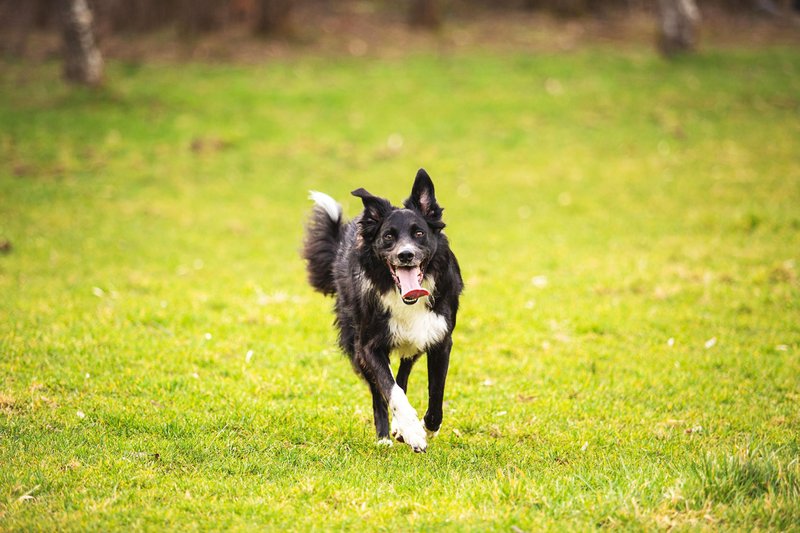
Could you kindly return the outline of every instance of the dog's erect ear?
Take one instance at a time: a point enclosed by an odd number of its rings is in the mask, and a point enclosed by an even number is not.
[[[364,217],[375,223],[379,223],[391,212],[392,208],[391,204],[386,199],[375,196],[362,188],[359,189],[352,191],[351,195],[361,198],[364,206]]]
[[[425,170],[421,168],[418,171],[413,185],[411,195],[404,203],[405,208],[418,210],[425,218],[430,226],[436,230],[440,230],[446,226],[442,221],[442,214],[443,208],[436,202],[434,186],[432,180]]]

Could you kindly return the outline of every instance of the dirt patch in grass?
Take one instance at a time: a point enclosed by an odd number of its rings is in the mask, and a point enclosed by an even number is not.
[[[0,393],[0,412],[9,413],[17,408],[17,403],[13,397],[4,393]]]

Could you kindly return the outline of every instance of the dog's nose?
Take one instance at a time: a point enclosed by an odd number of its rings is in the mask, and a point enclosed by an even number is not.
[[[405,250],[398,253],[398,258],[401,262],[405,263],[409,263],[414,260],[414,255],[413,251]]]

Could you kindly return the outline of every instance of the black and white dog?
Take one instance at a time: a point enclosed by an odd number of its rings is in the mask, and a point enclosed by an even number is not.
[[[350,358],[354,368],[368,383],[372,394],[374,418],[379,443],[391,445],[388,409],[392,412],[391,435],[417,452],[425,452],[428,438],[434,437],[441,425],[443,396],[460,295],[463,285],[458,263],[443,232],[442,209],[436,201],[433,183],[425,170],[419,169],[410,195],[401,208],[393,207],[388,200],[374,196],[362,188],[351,192],[362,200],[365,211],[348,223],[343,222],[341,206],[327,195],[312,191],[310,198],[316,202],[307,227],[303,253],[311,285],[321,293],[336,296],[335,310],[341,348]],[[410,371],[423,352],[427,353],[429,404],[422,421],[405,396]],[[401,358],[396,380],[390,368],[390,356],[393,352]]]

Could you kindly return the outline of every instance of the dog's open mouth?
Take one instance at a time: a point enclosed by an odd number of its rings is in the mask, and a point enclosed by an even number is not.
[[[425,296],[429,296],[429,291],[421,286],[424,274],[424,265],[409,266],[396,266],[389,264],[389,267],[396,285],[405,304],[412,305],[416,303],[418,299]]]

